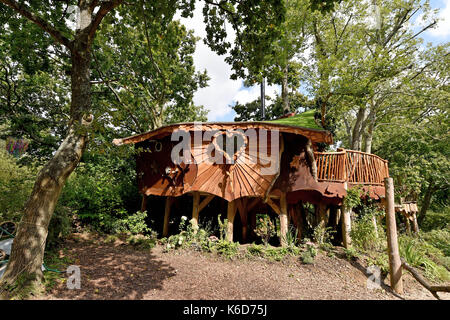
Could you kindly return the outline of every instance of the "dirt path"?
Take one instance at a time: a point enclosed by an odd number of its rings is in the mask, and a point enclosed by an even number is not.
[[[294,259],[282,262],[272,262],[261,259],[239,259],[231,261],[214,256],[190,251],[179,251],[171,253],[162,253],[162,248],[158,246],[150,251],[138,251],[127,245],[121,244],[108,244],[93,240],[73,240],[66,243],[65,255],[70,256],[81,269],[81,290],[68,290],[65,283],[60,283],[48,294],[39,299],[284,299],[399,299],[384,285],[384,289],[369,290],[366,285],[367,277],[364,272],[364,267],[339,258],[322,255],[317,256],[313,265],[305,265]],[[434,299],[428,292],[417,284],[412,278],[407,276],[405,282],[405,299]]]

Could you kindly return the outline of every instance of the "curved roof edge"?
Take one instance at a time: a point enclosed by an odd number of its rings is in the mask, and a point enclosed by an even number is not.
[[[329,131],[282,124],[258,121],[258,122],[191,122],[171,124],[140,134],[124,138],[116,139],[113,140],[113,144],[119,146],[125,144],[133,144],[152,138],[165,136],[171,132],[178,130],[194,131],[197,130],[196,126],[201,126],[200,128],[202,131],[218,129],[249,129],[247,128],[272,130],[276,127],[280,132],[291,133],[305,136],[313,142],[320,143],[320,142],[329,144],[333,143],[332,135]]]

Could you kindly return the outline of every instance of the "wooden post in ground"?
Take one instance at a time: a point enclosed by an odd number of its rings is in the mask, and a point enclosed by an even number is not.
[[[351,214],[352,208],[346,207],[344,204],[341,209],[342,227],[342,234],[343,244],[346,249],[348,249],[351,247],[352,243],[350,234],[351,230]]]
[[[193,192],[193,202],[192,215],[193,223],[194,233],[196,233],[198,229],[199,211],[200,197],[200,193],[198,192]]]
[[[236,205],[235,201],[230,201],[229,203],[228,201],[227,218],[227,229],[226,240],[232,242],[233,240],[233,234],[234,220],[236,212]]]
[[[393,178],[385,178],[384,181],[385,186],[386,202],[386,226],[388,249],[389,256],[390,276],[390,281],[391,287],[395,292],[399,294],[403,294],[402,271],[402,265],[399,253],[397,234],[397,229],[395,215],[394,190],[393,182]]]
[[[238,207],[241,221],[242,225],[242,241],[244,244],[247,240],[248,220],[248,212],[247,210],[248,198],[242,198],[244,199],[239,199],[239,205]]]
[[[165,207],[164,222],[163,227],[163,231],[162,235],[163,237],[167,237],[169,231],[169,227],[170,211],[173,200],[173,198],[171,197],[166,197]]]
[[[280,212],[279,216],[280,220],[280,242],[282,246],[286,246],[287,245],[286,240],[286,235],[288,231],[288,210],[287,206],[286,193],[282,193],[280,199]]]

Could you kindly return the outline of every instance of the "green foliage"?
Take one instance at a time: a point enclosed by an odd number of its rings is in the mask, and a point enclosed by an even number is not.
[[[262,257],[264,256],[264,246],[258,245],[254,243],[253,243],[247,247],[247,251],[251,256],[255,256]]]
[[[433,230],[429,232],[421,232],[421,234],[420,234],[422,238],[433,246],[441,250],[446,257],[450,257],[450,229],[448,228],[446,229],[438,230]]]
[[[72,232],[72,224],[73,220],[70,211],[66,210],[66,208],[60,208],[55,211],[50,221],[46,243],[46,249],[51,249],[56,247],[61,244],[64,239]]]
[[[306,249],[301,255],[301,259],[302,263],[307,264],[312,264],[314,263],[314,259],[317,255],[318,252],[314,245],[310,243],[307,243],[306,245]]]
[[[421,230],[426,231],[431,231],[435,229],[446,229],[450,228],[450,208],[449,205],[438,212],[432,211],[427,211],[426,216],[420,225]]]
[[[272,236],[276,235],[276,227],[270,218],[269,215],[265,214],[263,215],[258,215],[257,218],[257,222],[255,232],[262,240],[265,245],[267,246],[269,241]]]
[[[361,204],[361,200],[362,190],[360,185],[357,185],[347,190],[347,194],[344,200],[344,206],[349,209],[355,208]]]
[[[220,240],[224,240],[224,238],[226,235],[227,229],[227,225],[228,221],[226,218],[222,223],[220,216],[221,218],[221,214],[219,214],[217,218],[219,227],[219,230]]]
[[[299,243],[298,235],[298,231],[296,227],[290,226],[286,234],[287,235],[282,235],[283,238],[286,243],[287,247],[291,248],[296,247]]]
[[[138,233],[146,231],[145,221],[146,213],[136,212],[135,208],[139,202],[138,192],[135,183],[135,171],[131,164],[133,160],[127,157],[121,158],[112,155],[108,158],[92,153],[84,156],[91,159],[86,163],[81,163],[75,172],[68,180],[61,195],[58,206],[54,211],[68,211],[76,215],[82,224],[100,232],[113,233],[127,232]]]
[[[24,204],[31,192],[37,169],[32,167],[20,166],[13,157],[4,150],[4,145],[3,141],[0,145],[0,222],[10,220],[17,222],[21,217]]]
[[[157,236],[156,232],[152,231],[154,232],[150,232],[150,234],[146,236],[138,234],[139,235],[131,235],[127,238],[126,242],[131,245],[138,249],[144,250],[148,250],[153,248],[156,245],[157,241]]]
[[[333,233],[336,233],[335,232],[332,227],[327,227],[320,225],[319,225],[314,228],[313,235],[314,242],[318,244],[320,247],[324,247],[325,248],[330,246],[331,245],[331,241],[333,238]]]
[[[399,239],[399,244],[400,256],[405,259],[407,263],[414,267],[420,268],[424,270],[425,276],[431,280],[438,281],[450,281],[450,272],[444,267],[437,264],[444,256],[442,251],[419,238],[410,237],[403,234]]]
[[[375,229],[374,220],[379,216],[383,214],[378,208],[375,204],[370,204],[368,205],[364,205],[360,208],[360,212],[353,224],[350,234],[353,244],[358,248],[362,250],[373,250],[377,251],[381,250],[386,245],[384,239],[385,239],[384,232],[382,232],[382,226],[377,225],[377,229]]]
[[[220,255],[229,259],[233,258],[238,252],[239,247],[239,243],[235,242],[232,242],[224,240],[220,240],[215,243],[213,250],[213,251]]]

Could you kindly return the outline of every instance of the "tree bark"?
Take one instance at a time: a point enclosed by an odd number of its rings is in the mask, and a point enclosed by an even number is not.
[[[288,66],[286,65],[283,69],[282,88],[282,97],[283,113],[286,114],[290,112],[290,108],[288,92]]]
[[[13,243],[9,262],[2,280],[2,284],[13,284],[20,275],[25,276],[28,283],[40,284],[43,276],[41,269],[49,224],[57,202],[63,187],[67,179],[79,163],[87,142],[87,127],[94,121],[90,115],[86,120],[86,114],[91,110],[91,95],[90,72],[91,55],[87,34],[82,34],[73,42],[71,80],[72,98],[70,112],[71,116],[69,124],[68,134],[56,152],[39,173],[32,192],[24,207],[24,213],[20,222],[17,233]]]
[[[364,132],[365,126],[364,126],[366,115],[366,109],[361,107],[360,108],[358,112],[356,122],[353,129],[352,136],[352,144],[351,146],[352,150],[356,150],[359,151],[361,150],[362,134]]]
[[[430,206],[432,196],[435,190],[435,185],[433,181],[429,181],[429,184],[426,192],[423,199],[420,211],[420,213],[417,219],[418,220],[418,224],[422,224],[423,221],[426,216],[426,213]]]

